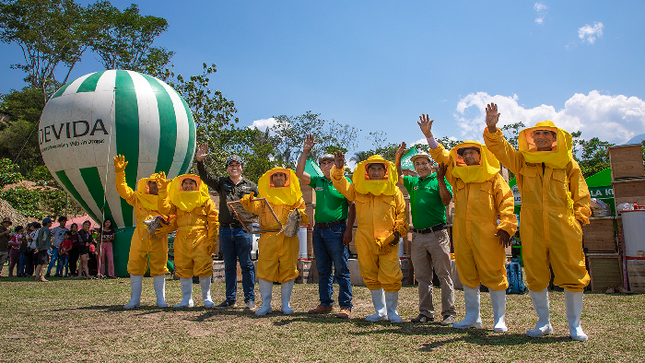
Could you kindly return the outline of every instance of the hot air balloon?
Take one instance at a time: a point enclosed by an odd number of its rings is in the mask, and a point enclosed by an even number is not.
[[[132,189],[136,189],[136,181],[162,170],[171,178],[186,173],[192,163],[195,149],[195,127],[192,115],[186,102],[176,91],[159,79],[132,71],[120,70],[108,70],[93,73],[80,77],[60,88],[47,103],[40,118],[39,133],[39,145],[45,164],[59,184],[74,198],[91,217],[100,223],[104,217],[113,219],[118,229],[114,240],[114,254],[116,274],[127,275],[126,269],[131,235],[135,224],[133,208],[120,198],[115,188],[113,156],[123,154],[128,162],[126,170],[127,183]]]

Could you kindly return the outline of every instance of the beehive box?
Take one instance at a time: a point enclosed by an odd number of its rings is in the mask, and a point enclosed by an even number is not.
[[[639,197],[645,197],[645,179],[629,179],[627,180],[616,180],[612,181],[612,185],[614,192],[614,198]]]
[[[587,257],[587,266],[591,279],[591,292],[605,292],[609,286],[623,285],[622,264],[618,254],[589,254]]]
[[[218,260],[214,261],[213,262],[212,268],[213,272],[213,275],[212,282],[224,282],[225,280],[225,272],[224,261]]]
[[[312,187],[303,183],[300,183],[301,191],[303,195],[303,198],[306,204],[315,204],[316,200],[316,196],[315,191]]]
[[[312,262],[310,261],[298,261],[297,263],[297,267],[299,274],[299,275],[296,279],[295,283],[304,284],[311,283],[311,270]]]
[[[643,167],[643,156],[641,144],[632,144],[628,145],[615,146],[608,148],[611,168],[612,180],[618,180],[632,178],[645,178],[645,171]]]
[[[590,218],[590,223],[583,227],[583,247],[587,253],[617,253],[616,242],[615,244],[614,221],[614,217],[605,217],[603,218]]]
[[[627,260],[627,273],[629,282],[630,290],[633,292],[645,293],[645,260]]]

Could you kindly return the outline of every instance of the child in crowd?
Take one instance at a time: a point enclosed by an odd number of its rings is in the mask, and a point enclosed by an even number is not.
[[[63,241],[61,244],[59,252],[59,256],[61,263],[61,270],[62,276],[67,277],[69,276],[69,253],[72,248],[73,243],[71,237],[71,232],[67,231],[69,232],[65,232]]]

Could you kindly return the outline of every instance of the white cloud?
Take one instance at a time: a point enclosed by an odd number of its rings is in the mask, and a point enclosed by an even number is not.
[[[266,131],[267,128],[270,127],[274,126],[276,124],[276,120],[273,118],[269,118],[267,119],[262,119],[253,121],[249,128],[255,128],[261,131]]]
[[[542,25],[544,21],[544,18],[546,14],[547,6],[542,3],[535,3],[534,5],[534,9],[537,13],[538,16],[539,17],[535,18],[535,23],[539,24],[537,25]]]
[[[579,29],[578,32],[579,38],[586,41],[590,44],[594,44],[596,40],[596,37],[600,37],[603,35],[603,31],[604,25],[600,22],[594,22],[593,27],[587,24]]]
[[[518,104],[519,97],[515,94],[511,97],[498,95],[491,96],[484,92],[467,95],[459,101],[454,116],[459,126],[462,130],[460,138],[480,140],[485,124],[485,108],[488,103],[496,103],[501,114],[498,125],[501,126],[521,121],[528,127],[545,120],[551,120],[558,126],[570,132],[582,131],[582,138],[586,140],[597,136],[600,140],[620,144],[624,143],[634,136],[642,133],[645,129],[645,101],[635,97],[603,95],[595,90],[586,95],[577,93],[565,102],[564,109],[556,110],[554,106],[544,105],[528,109]],[[471,107],[475,107],[475,116],[470,118],[465,115]],[[470,116],[474,113],[469,111]]]

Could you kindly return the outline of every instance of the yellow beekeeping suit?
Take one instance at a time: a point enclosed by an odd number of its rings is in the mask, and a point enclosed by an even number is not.
[[[261,229],[271,231],[262,233],[258,243],[259,253],[257,267],[257,275],[259,279],[282,283],[298,278],[297,261],[299,250],[299,237],[286,237],[284,232],[280,232],[280,226],[271,212],[268,205],[261,201],[252,201],[253,193],[244,196],[240,202],[248,212],[258,215]],[[296,209],[300,212],[301,219],[301,225],[308,224],[308,217],[305,211],[306,207],[300,188],[298,179],[292,170],[280,168],[273,168],[267,172],[259,179],[258,188],[261,197],[266,198],[271,208],[282,225],[286,225],[289,214]],[[274,187],[271,182],[271,176],[276,173],[286,173],[287,181],[284,187]]]
[[[353,178],[353,184],[346,180],[343,174],[343,170],[334,166],[331,170],[331,178],[336,189],[349,201],[354,201],[356,206],[356,215],[358,226],[355,243],[359,261],[359,267],[366,286],[371,290],[382,289],[387,292],[398,292],[401,287],[402,274],[399,264],[399,256],[398,245],[391,246],[392,234],[397,230],[403,237],[409,229],[403,196],[396,184],[398,177],[395,166],[380,156],[374,155],[357,165]],[[386,167],[385,179],[377,181],[369,180],[367,173],[367,166],[372,163],[380,163]]]
[[[554,284],[573,292],[582,292],[590,280],[586,269],[582,244],[582,225],[587,224],[590,214],[590,195],[578,163],[572,157],[572,139],[570,133],[555,127],[551,121],[543,121],[530,128],[521,131],[518,138],[519,151],[514,149],[504,138],[500,129],[495,133],[490,133],[486,127],[484,138],[487,146],[496,157],[516,175],[517,183],[522,199],[522,207],[520,215],[520,234],[522,242],[524,263],[527,277],[528,286],[531,291],[542,291],[547,287],[550,280],[549,261],[555,274]],[[554,131],[556,138],[552,151],[537,151],[532,141],[532,131],[545,129]]]
[[[182,278],[190,278],[194,276],[203,277],[212,275],[212,255],[218,248],[218,210],[208,194],[208,188],[197,175],[185,174],[173,179],[167,190],[160,188],[159,193],[159,210],[165,213],[176,215],[176,221],[178,229],[174,244],[174,254],[176,270],[176,275]],[[184,179],[192,179],[196,181],[198,187],[198,191],[181,191],[181,184]]]
[[[511,236],[515,233],[517,226],[517,219],[513,212],[514,205],[512,191],[499,173],[499,162],[485,146],[472,141],[455,146],[449,153],[440,143],[435,149],[430,150],[431,155],[436,162],[446,164],[448,168],[446,175],[448,182],[452,185],[455,204],[453,224],[453,238],[456,263],[460,281],[468,287],[475,288],[481,283],[492,290],[503,290],[508,288],[505,265],[506,255],[504,248],[499,242],[499,237],[494,235],[500,230],[505,230]],[[474,147],[480,150],[480,165],[466,166],[456,151],[466,147]]]
[[[137,191],[134,191],[127,185],[124,171],[117,171],[115,175],[115,182],[117,191],[121,197],[130,205],[134,207],[136,226],[132,236],[127,267],[128,273],[132,275],[143,275],[149,267],[151,276],[163,275],[167,273],[168,245],[168,236],[158,237],[148,232],[144,221],[151,219],[157,216],[161,216],[168,222],[168,216],[161,213],[157,210],[157,195],[149,194],[147,185],[148,181],[156,181],[156,174],[151,175],[150,178],[143,178],[138,181],[137,186]]]

